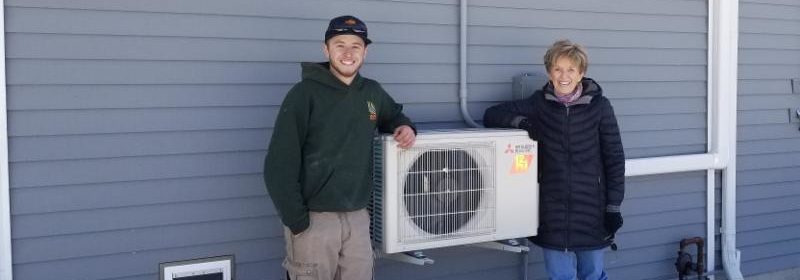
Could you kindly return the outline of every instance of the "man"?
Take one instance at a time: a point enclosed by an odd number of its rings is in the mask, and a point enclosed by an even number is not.
[[[532,139],[539,141],[540,187],[540,224],[538,235],[530,239],[543,249],[546,270],[552,280],[607,280],[603,260],[603,248],[613,244],[613,237],[623,223],[620,208],[624,195],[624,169],[625,161],[619,128],[610,101],[603,96],[599,84],[592,79],[584,77],[588,66],[588,57],[583,47],[564,39],[554,43],[544,56],[544,62],[550,82],[527,99],[500,104],[487,109],[484,116],[484,122],[487,127],[509,127],[526,129]]]
[[[348,280],[373,279],[373,256],[369,231],[370,219],[366,207],[371,197],[371,160],[374,130],[393,134],[400,148],[408,148],[414,145],[416,130],[410,120],[402,114],[402,106],[396,103],[377,82],[360,76],[359,72],[371,41],[368,37],[366,24],[354,16],[339,16],[330,21],[322,48],[328,63],[302,63],[302,80],[289,91],[279,111],[265,163],[264,173],[267,189],[284,224],[287,255],[283,264],[291,279],[344,279]]]

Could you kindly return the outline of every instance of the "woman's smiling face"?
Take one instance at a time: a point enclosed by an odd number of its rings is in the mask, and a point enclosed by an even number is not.
[[[566,56],[560,56],[552,66],[548,74],[550,81],[552,84],[557,95],[567,95],[573,93],[575,89],[581,81],[584,75],[577,64]]]

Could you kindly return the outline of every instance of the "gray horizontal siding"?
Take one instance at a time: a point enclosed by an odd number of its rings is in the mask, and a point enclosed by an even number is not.
[[[269,62],[213,62],[191,61],[171,61],[167,63],[156,61],[65,60],[23,59],[11,59],[7,66],[18,70],[7,74],[8,85],[72,85],[101,84],[119,85],[136,84],[239,84],[279,83],[299,79],[299,65],[295,63]],[[704,81],[705,73],[705,66],[646,65],[592,65],[587,74],[600,80],[649,82],[676,81]],[[369,77],[382,77],[388,83],[458,83],[456,64],[448,65],[431,64],[425,65],[405,64],[372,64],[364,66],[364,73]],[[514,75],[532,70],[533,65],[484,65],[470,66],[468,77],[472,83],[490,83],[507,82]],[[775,69],[757,75],[776,75],[780,72],[792,70],[788,69]],[[394,75],[394,71],[409,71],[408,75]],[[665,76],[653,76],[654,71]]]
[[[275,106],[281,103],[283,96],[273,96],[263,92],[287,92],[292,85],[286,84],[246,84],[244,85],[68,85],[44,85],[8,86],[7,91],[9,95],[15,97],[8,102],[8,109],[12,111],[62,110],[75,109],[120,109],[153,108],[206,107],[261,106]],[[219,98],[224,92],[225,99]]]
[[[783,167],[785,168],[764,169],[740,171],[737,172],[738,178],[737,177],[738,186],[748,185],[791,182],[800,180],[800,172],[795,172],[797,167]]]
[[[27,187],[114,182],[191,177],[216,176],[257,173],[261,172],[263,161],[264,152],[239,152],[231,153],[191,154],[115,158],[91,159],[82,160],[12,163],[10,167],[13,174],[11,181],[13,188]],[[48,176],[36,176],[46,174]]]
[[[258,188],[249,187],[260,184],[263,179],[259,174],[198,177],[120,182],[68,185],[23,188],[15,189],[13,198],[16,203],[12,207],[13,211],[19,215],[25,215],[66,212],[97,209],[142,206],[161,204],[173,204],[197,201],[205,201],[225,199],[240,199],[256,197],[265,195],[265,190]],[[85,195],[92,192],[92,196]]]
[[[774,228],[780,228],[790,226],[794,226],[796,223],[795,219],[796,215],[800,214],[800,210],[786,210],[788,211],[777,212],[760,215],[755,215],[739,218],[737,228],[742,231],[745,231]],[[745,242],[751,244],[758,240],[749,240]],[[748,188],[743,188],[744,192],[748,192]],[[758,189],[758,187],[754,188],[749,188],[750,190],[754,189]]]
[[[797,131],[792,129],[794,126],[786,121],[779,124],[751,125],[741,125],[738,130],[739,140],[766,140],[789,139],[793,139],[797,136]]]
[[[300,78],[298,61],[321,61],[320,41],[329,17],[353,13],[368,22],[373,42],[362,74],[379,81],[405,108],[405,112],[422,127],[463,127],[458,104],[458,1],[253,1],[92,1],[6,0],[6,42],[15,279],[153,279],[161,262],[235,253],[238,279],[279,279],[283,245],[279,220],[261,182],[261,166],[277,111],[288,89]],[[621,125],[626,153],[631,158],[704,152],[706,148],[706,1],[577,1],[469,0],[469,112],[479,121],[486,107],[510,99],[510,77],[524,72],[543,71],[542,54],[555,39],[570,38],[587,46],[591,59],[588,75],[598,80],[613,104]],[[674,251],[679,238],[704,234],[705,173],[687,173],[629,178],[627,198],[623,208],[627,222],[617,238],[621,251],[607,253],[609,272],[614,279],[662,278],[673,275]],[[760,122],[740,134],[754,158],[778,146],[792,146],[791,134],[782,131],[778,103],[794,102],[791,97],[781,97],[788,87],[778,77],[781,71],[793,71],[793,64],[781,63],[780,56],[796,54],[796,39],[783,27],[774,38],[781,51],[756,64],[739,86],[750,88],[754,96],[742,117]],[[427,251],[437,262],[433,267],[420,267],[379,259],[377,269],[379,279],[519,279],[521,261],[518,255],[469,247],[456,247]],[[533,279],[545,278],[540,251],[533,249],[528,265]],[[765,133],[785,136],[770,145],[761,142]],[[779,172],[786,168],[750,170],[741,172]],[[766,62],[776,62],[780,68],[765,67]],[[754,49],[752,55],[762,55],[766,50]],[[750,180],[751,185],[770,183]],[[785,10],[778,17],[789,17]]]
[[[738,84],[738,89],[740,98],[744,98],[756,95],[784,95],[787,93],[791,92],[791,83],[785,79],[771,80],[761,80],[743,79],[739,79]]]
[[[778,271],[785,271],[787,267],[797,267],[798,259],[795,255],[786,255],[784,256],[776,256],[769,258],[749,261],[753,266],[758,268],[758,270],[754,270],[754,273],[768,273]]]
[[[237,107],[173,108],[123,109],[50,110],[13,112],[9,119],[9,135],[14,136],[39,136],[118,133],[207,130],[265,128],[263,121],[274,120],[278,109],[277,105],[268,107]]]
[[[282,238],[267,238],[269,239],[247,240],[242,241],[156,250],[127,252],[122,254],[105,255],[48,262],[14,265],[15,278],[48,280],[63,279],[109,279],[158,273],[158,263],[171,261],[177,259],[206,257],[209,252],[232,254],[236,253],[237,262],[245,263],[262,260],[266,257],[278,258],[282,253],[283,242]],[[278,279],[282,272],[279,263],[271,262],[270,265],[262,268],[260,277],[268,277],[268,279]],[[90,269],[75,269],[77,268],[92,268]],[[249,279],[259,279],[254,277]]]
[[[17,215],[11,225],[17,227],[12,238],[45,237],[54,235],[85,234],[114,230],[164,226],[176,224],[219,221],[223,220],[262,217],[275,214],[273,207],[263,202],[265,197],[250,197],[246,198],[238,198],[155,204],[147,204],[143,205],[62,212],[25,215]]]
[[[797,235],[800,225],[797,202],[800,196],[797,186],[800,182],[800,134],[797,130],[798,123],[790,111],[800,106],[800,95],[792,94],[791,80],[800,77],[800,1],[771,0],[767,1],[742,1],[740,9],[739,100],[738,187],[737,200],[738,226],[737,244],[742,252],[742,269],[745,276],[794,268],[800,263],[800,240]]]
[[[161,132],[132,133],[86,134],[47,136],[29,136],[13,138],[9,145],[14,146],[13,152],[9,155],[11,163],[62,160],[93,159],[127,157],[155,156],[160,155],[260,151],[264,150],[264,139],[272,131],[263,129],[236,129],[226,130],[171,131]],[[94,145],[86,145],[87,141]],[[126,149],[119,149],[123,145]]]
[[[776,139],[753,141],[740,141],[738,144],[738,156],[765,153],[792,152],[800,151],[800,139],[794,138],[788,138],[784,139]]]
[[[12,85],[6,90],[15,97],[8,102],[9,110],[31,110],[99,109],[171,108],[190,107],[275,106],[279,105],[292,84],[249,84],[229,85],[223,84],[201,85],[192,84],[158,85]],[[623,81],[621,82],[603,82],[603,87],[609,97],[616,99],[665,99],[667,94],[672,98],[705,98],[705,82],[671,82],[667,81],[655,82],[651,81],[639,82]],[[400,83],[383,83],[384,88],[393,93],[395,99],[406,104],[456,102],[458,86],[454,84],[432,83],[405,84]],[[469,85],[470,101],[502,101],[510,98],[510,77],[507,81]],[[661,110],[683,110],[680,108],[661,108]],[[274,92],[282,94],[269,95],[263,92]],[[220,92],[224,92],[225,99],[219,98]],[[788,90],[789,83],[780,86]]]
[[[738,160],[742,160],[737,166],[737,170],[750,170],[767,169],[787,167],[795,167],[800,165],[800,152],[781,152],[779,153],[752,155],[744,155],[738,156]]]
[[[746,96],[742,96],[738,101],[738,108],[744,110],[758,110],[781,109],[791,108],[791,105],[800,103],[800,95],[793,95],[780,94],[776,95],[768,95]]]
[[[56,236],[23,239],[17,242],[16,247],[19,253],[15,254],[15,262],[22,264],[43,262],[92,256],[109,255],[130,252],[152,250],[168,248],[176,248],[243,240],[254,240],[268,236],[281,234],[283,229],[272,220],[260,217],[253,219],[223,220],[224,221],[183,224],[157,227],[138,228],[134,230],[102,231],[91,234]],[[42,251],[48,251],[48,255],[41,255]],[[187,235],[187,231],[194,234]]]
[[[237,261],[236,266],[236,275],[237,279],[280,279],[281,275],[281,260],[269,260],[271,261],[241,262]],[[100,280],[151,280],[159,277],[158,273],[153,272],[131,276],[123,277],[105,278]],[[264,273],[265,268],[270,273]]]

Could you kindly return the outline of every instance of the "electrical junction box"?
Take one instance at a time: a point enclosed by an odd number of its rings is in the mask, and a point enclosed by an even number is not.
[[[524,99],[533,94],[537,90],[541,89],[548,82],[548,78],[546,74],[539,72],[528,72],[517,75],[512,78],[512,100],[517,100]]]

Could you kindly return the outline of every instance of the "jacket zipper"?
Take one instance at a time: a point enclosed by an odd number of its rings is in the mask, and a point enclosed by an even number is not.
[[[565,139],[566,143],[565,147],[568,156],[567,165],[568,170],[567,175],[568,176],[567,181],[568,192],[567,203],[567,215],[566,219],[567,225],[567,229],[565,239],[565,247],[564,251],[567,252],[570,245],[571,219],[571,207],[572,185],[571,181],[572,177],[572,170],[571,165],[572,159],[572,155],[570,147],[570,135],[569,131],[570,117],[570,107],[565,104],[566,112],[564,130]]]

